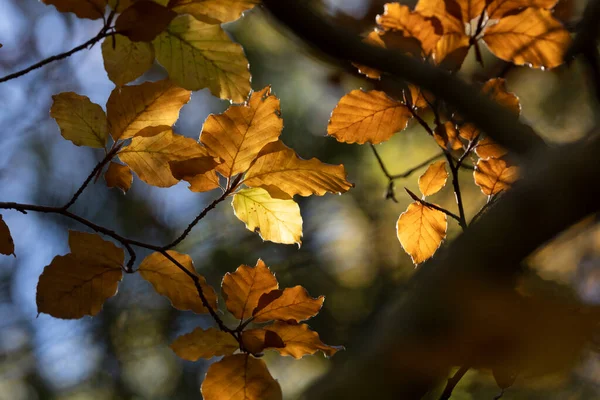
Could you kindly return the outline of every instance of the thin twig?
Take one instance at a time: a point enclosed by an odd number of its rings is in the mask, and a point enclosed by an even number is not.
[[[424,167],[435,160],[444,156],[444,153],[440,153],[431,157],[419,164],[411,168],[400,174],[392,175],[390,179],[399,179],[408,177],[416,171]]]
[[[458,174],[459,169],[460,169],[458,165],[454,163],[453,159],[449,152],[444,152],[446,158],[451,170],[452,179],[452,183],[455,195],[456,201],[459,211],[459,217],[458,221],[463,231],[467,229],[467,224],[464,209]]]
[[[469,366],[461,366],[459,370],[449,379],[448,378],[447,384],[444,390],[439,399],[440,400],[447,400],[451,398],[452,392],[456,386],[462,378],[470,368]]]
[[[421,199],[417,196],[411,191],[407,188],[405,186],[405,190],[413,200],[422,204],[429,208],[437,210],[456,220],[460,223],[460,217],[457,215],[448,210],[434,204]]]

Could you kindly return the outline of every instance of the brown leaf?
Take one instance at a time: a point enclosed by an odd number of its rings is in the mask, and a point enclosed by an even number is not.
[[[129,167],[114,162],[110,162],[109,166],[105,174],[105,178],[107,187],[111,188],[116,187],[120,189],[124,194],[128,191],[132,184],[133,176]]]
[[[434,99],[431,94],[424,91],[420,88],[412,84],[408,84],[408,89],[410,93],[410,103],[413,107],[420,108],[428,108],[430,101],[431,103]],[[408,100],[406,100],[406,104],[409,104]],[[406,97],[406,91],[405,93],[405,99]]]
[[[116,294],[118,283],[122,278],[122,267],[124,260],[124,251],[110,242],[103,240],[99,235],[73,231],[69,231],[69,242],[71,253],[63,256],[56,256],[40,276],[37,288],[36,301],[39,313],[46,313],[58,318],[69,319],[76,319],[88,315],[93,316],[99,313],[106,299]]]
[[[480,135],[480,131],[474,125],[470,123],[467,123],[460,126],[459,131],[459,135],[463,138],[468,141],[471,141],[475,139]]]
[[[380,33],[376,30],[372,30],[362,41],[373,46],[385,48],[385,44],[381,38]],[[366,76],[371,79],[375,79],[379,80],[381,77],[381,73],[379,70],[372,68],[368,66],[353,63],[354,66],[358,68],[358,72]]]
[[[297,286],[281,290],[274,290],[269,293],[265,294],[260,298],[268,298],[273,300],[269,302],[262,302],[259,298],[259,305],[253,310],[254,322],[264,322],[272,320],[289,321],[299,322],[310,318],[316,315],[320,310],[324,301],[324,295],[317,298],[310,297],[306,289],[301,286]],[[279,295],[280,296],[273,296],[273,292]]]
[[[417,265],[427,260],[436,252],[446,235],[447,223],[447,218],[445,213],[428,207],[419,202],[414,202],[410,204],[405,212],[401,214],[397,222],[397,232],[398,238],[403,248],[411,257],[414,264]]]
[[[210,359],[215,356],[225,356],[233,354],[239,348],[239,344],[234,337],[230,334],[211,327],[206,330],[199,328],[194,329],[192,332],[179,336],[169,347],[180,357],[186,360],[192,361],[196,361],[200,358]]]
[[[138,78],[145,72],[153,66],[155,54],[152,44],[143,42],[134,42],[125,36],[117,34],[110,38],[106,38],[102,44],[102,51],[104,66],[110,80],[117,86],[122,86]]]
[[[9,229],[7,225],[3,219],[0,213],[0,254],[8,255],[12,255],[16,257],[14,250],[14,243]]]
[[[491,159],[480,159],[477,164],[474,173],[475,182],[480,188],[483,193],[487,195],[493,195],[505,190],[509,189],[512,184],[518,179],[518,167],[509,165],[504,159],[489,158]]]
[[[212,156],[203,156],[181,161],[173,161],[169,162],[170,169],[172,174],[175,179],[181,179],[186,181],[191,185],[187,188],[193,192],[204,192],[219,188],[219,180],[215,168],[218,164]]]
[[[209,368],[202,384],[201,390],[202,396],[206,400],[282,400],[282,394],[281,389],[276,380],[272,378],[264,361],[255,358],[247,354],[237,354],[235,355],[227,356],[218,362],[212,364]]]
[[[106,5],[106,0],[89,0],[85,1],[79,0],[41,0],[46,4],[55,6],[58,11],[63,12],[73,12],[78,18],[97,19],[104,17],[104,12]]]
[[[483,93],[489,96],[495,101],[501,105],[507,108],[519,116],[521,109],[520,103],[518,97],[514,93],[510,92],[506,89],[506,80],[502,78],[495,78],[487,81],[483,87],[482,90]]]
[[[483,159],[494,158],[499,158],[507,154],[507,150],[503,147],[496,143],[491,139],[489,137],[485,137],[478,142],[476,148],[475,146],[475,151],[479,157]]]
[[[461,18],[464,23],[469,23],[475,19],[479,19],[486,5],[486,0],[458,0],[457,2],[460,8],[461,12]]]
[[[305,355],[311,355],[320,350],[328,357],[333,356],[337,351],[345,349],[343,346],[330,346],[322,343],[317,332],[311,330],[307,324],[292,324],[278,321],[271,325],[266,327],[266,331],[271,331],[277,334],[283,342],[285,346],[269,346],[278,352],[283,356],[291,356],[297,359],[301,358]]]
[[[453,122],[447,120],[443,125],[439,125],[435,127],[434,134],[434,138],[438,145],[444,149],[449,150],[458,150],[464,147],[459,138],[458,133],[456,127]]]
[[[191,310],[196,313],[207,313],[208,311],[204,306],[199,295],[198,291],[190,274],[197,277],[203,292],[211,308],[216,309],[217,305],[217,297],[213,288],[207,284],[205,278],[197,274],[194,268],[191,256],[170,250],[167,253],[182,265],[189,273],[185,273],[171,261],[158,252],[152,253],[143,260],[139,267],[140,275],[146,280],[152,284],[154,288],[158,293],[167,297],[171,302],[174,307],[180,310]]]
[[[454,71],[460,69],[469,49],[470,43],[469,37],[462,31],[458,32],[451,32],[444,35],[441,38],[437,43],[434,56],[435,62],[444,69]]]
[[[435,194],[445,186],[448,177],[448,173],[446,169],[447,164],[445,160],[441,160],[443,161],[438,161],[431,164],[429,166],[423,175],[421,175],[418,181],[420,191],[422,192],[423,196],[429,196]]]
[[[336,138],[339,142],[363,144],[369,142],[373,144],[377,144],[389,139],[397,132],[405,129],[412,115],[404,104],[388,97],[383,91],[371,91],[353,90],[342,98],[332,113],[327,129],[327,133]]]
[[[460,20],[462,19],[461,10],[457,3],[443,0],[419,0],[415,7],[415,11],[426,17],[434,17],[439,20],[442,26],[444,34],[452,32],[464,32],[465,28],[464,23]]]
[[[171,0],[168,5],[175,11],[180,14],[190,14],[200,21],[216,24],[233,21],[241,17],[243,12],[252,8],[260,2],[259,0]]]
[[[253,354],[261,354],[265,349],[274,348],[281,348],[285,346],[283,341],[279,335],[273,331],[265,329],[250,329],[242,332],[242,342],[246,350]]]
[[[65,92],[52,96],[53,103],[49,114],[55,119],[60,128],[63,137],[78,146],[86,146],[94,148],[104,148],[108,139],[108,129],[107,118],[104,112],[100,106],[90,101],[88,97],[82,96],[72,92]]]
[[[274,275],[260,258],[255,267],[244,265],[239,266],[234,273],[226,273],[222,282],[222,294],[225,300],[227,308],[236,318],[242,320],[251,316],[253,310],[257,307],[259,298],[264,294],[278,288],[278,282]]]
[[[535,8],[552,9],[556,4],[558,0],[493,0],[489,2],[486,11],[490,19],[498,19],[510,13],[514,13],[515,11],[530,7]]]
[[[115,27],[116,31],[123,35],[128,37],[131,41],[138,42],[140,41],[147,42],[151,41],[162,32],[177,15],[177,13],[167,8],[152,1],[138,1],[126,9],[120,14],[115,23]]]

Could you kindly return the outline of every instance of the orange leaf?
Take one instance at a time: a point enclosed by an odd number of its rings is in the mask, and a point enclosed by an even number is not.
[[[252,93],[251,97],[246,105],[235,105],[228,108],[223,114],[211,115],[206,119],[200,136],[200,140],[213,156],[221,158],[224,162],[217,167],[217,171],[226,177],[230,177],[246,171],[264,146],[271,142],[277,141],[283,127],[283,122],[280,116],[280,104],[278,98],[272,94],[269,86],[260,91]]]
[[[444,125],[438,125],[435,129],[434,134],[434,138],[438,145],[444,149],[449,150],[460,150],[463,146],[462,142],[460,141],[456,127],[451,121],[447,121]]]
[[[417,265],[427,260],[436,252],[446,235],[447,223],[447,218],[445,213],[428,207],[419,202],[414,202],[410,204],[405,212],[401,214],[397,222],[397,232],[398,238],[403,248],[411,257],[414,264]]]
[[[353,63],[354,66],[358,68],[358,72],[365,75],[369,78],[379,80],[381,77],[381,73],[379,70],[372,68],[368,66]],[[385,48],[385,44],[381,38],[379,33],[377,30],[373,30],[362,41],[373,46]]]
[[[210,359],[215,356],[225,356],[233,354],[239,348],[239,344],[235,338],[230,334],[219,330],[215,328],[211,328],[204,330],[201,328],[195,328],[192,332],[179,336],[169,347],[180,357],[186,360],[192,361],[196,361],[200,358]]]
[[[469,141],[471,141],[478,137],[479,136],[480,132],[474,125],[470,123],[467,123],[462,125],[459,129],[459,136]]]
[[[474,19],[479,19],[484,9],[486,4],[486,0],[458,0],[457,2],[460,8],[461,12],[461,18],[464,23],[468,24]]]
[[[102,44],[102,53],[104,66],[110,80],[117,86],[122,86],[134,80],[142,75],[153,66],[155,56],[154,49],[151,43],[141,42],[134,42],[125,36],[117,34],[104,40]]]
[[[435,194],[445,186],[448,177],[448,173],[446,169],[446,161],[443,160],[432,163],[425,172],[418,180],[419,188],[424,196],[429,196]]]
[[[41,0],[46,4],[55,6],[58,11],[63,12],[73,12],[78,18],[97,19],[104,17],[104,12],[106,5],[106,0],[89,0],[85,1],[77,0]]]
[[[278,321],[271,325],[266,327],[266,331],[271,331],[277,334],[283,342],[285,346],[271,346],[283,356],[291,356],[297,359],[301,358],[305,355],[311,355],[320,350],[328,357],[333,356],[337,351],[345,349],[343,346],[330,346],[322,343],[317,332],[311,330],[307,324],[292,324]]]
[[[114,162],[110,162],[109,166],[105,174],[105,178],[107,187],[111,188],[116,187],[120,189],[124,194],[128,191],[132,184],[133,176],[129,167]]]
[[[468,52],[470,44],[470,38],[462,31],[460,32],[451,32],[442,36],[440,40],[437,43],[434,57],[437,64],[448,70],[459,70]]]
[[[415,7],[415,11],[426,17],[434,17],[438,19],[442,26],[444,34],[451,32],[465,32],[465,26],[461,19],[461,9],[456,2],[441,0],[419,0]]]
[[[218,362],[212,364],[209,368],[202,384],[201,391],[202,395],[205,400],[282,400],[282,394],[281,389],[276,380],[272,378],[264,361],[255,358],[247,354],[237,354],[235,355],[227,356]]]
[[[410,93],[411,98],[410,103],[413,107],[420,108],[426,108],[430,105],[428,104],[433,101],[433,96],[429,93],[425,92],[420,88],[412,84],[408,84],[408,89]],[[408,100],[404,101],[409,104]],[[405,93],[405,100],[406,98],[406,91]]]
[[[491,139],[489,137],[485,137],[485,138],[479,141],[476,146],[475,151],[479,157],[483,159],[494,158],[499,158],[507,154],[507,150],[503,147],[496,143]]]
[[[99,313],[106,299],[116,294],[118,283],[122,278],[122,267],[124,260],[124,253],[122,249],[94,234],[73,231],[69,231],[69,245],[72,253],[62,256],[56,256],[40,276],[37,288],[36,301],[39,313],[46,313],[58,318],[75,319],[88,315],[93,316]]]
[[[554,7],[559,0],[491,0],[486,10],[486,11],[490,19],[498,19],[509,13],[513,13],[518,10],[529,7],[536,8],[550,9]]]
[[[501,105],[507,108],[511,111],[517,114],[520,114],[521,108],[518,97],[514,93],[510,92],[506,89],[506,83],[505,79],[499,78],[495,78],[487,81],[483,87],[482,90],[483,93],[488,95],[495,101]]]
[[[135,42],[141,41],[146,42],[150,42],[165,29],[177,14],[177,13],[167,8],[152,1],[137,1],[120,14],[115,23],[115,27],[118,32]]]
[[[173,161],[169,162],[170,169],[172,174],[175,179],[181,179],[186,181],[190,184],[189,189],[193,192],[204,192],[219,188],[219,180],[215,168],[218,164],[212,156],[203,156],[181,161]]]
[[[406,128],[408,121],[413,116],[404,104],[388,97],[383,91],[371,91],[353,90],[342,98],[332,113],[327,130],[328,134],[335,137],[339,142],[363,144],[367,142],[378,144],[391,138],[393,134]]]
[[[242,332],[242,341],[245,349],[253,354],[261,354],[265,349],[274,348],[281,348],[285,346],[284,342],[278,334],[270,330],[264,329],[251,329]]]
[[[153,285],[154,289],[160,294],[166,296],[171,302],[174,307],[180,310],[191,310],[196,313],[205,313],[209,311],[204,307],[193,279],[189,274],[194,275],[198,280],[204,294],[211,308],[216,309],[217,303],[217,297],[213,288],[207,284],[205,278],[196,273],[191,257],[188,255],[169,250],[167,253],[182,265],[190,274],[185,273],[171,261],[158,252],[152,253],[143,260],[138,269],[142,277]]]
[[[264,294],[278,288],[278,282],[274,275],[260,258],[255,267],[244,265],[239,266],[234,273],[226,273],[222,282],[222,294],[225,300],[227,308],[236,318],[242,320],[251,316],[258,303],[259,298]]]
[[[171,0],[168,5],[175,11],[181,14],[190,14],[200,21],[214,24],[217,23],[223,23],[233,21],[241,17],[243,12],[252,8],[257,4],[259,4],[259,0]]]
[[[264,322],[272,320],[289,321],[299,322],[310,318],[316,315],[320,310],[324,301],[324,295],[317,298],[310,297],[306,289],[301,286],[297,286],[281,290],[277,289],[261,296],[257,306],[252,313],[254,317],[254,322]]]
[[[4,221],[0,213],[0,254],[8,255],[12,255],[16,256],[14,252],[14,243],[9,229],[7,225]]]
[[[487,195],[493,195],[505,190],[509,189],[512,184],[518,179],[518,167],[509,165],[506,161],[502,159],[491,158],[486,160],[480,159],[477,164],[474,173],[475,182],[480,188],[483,193]]]

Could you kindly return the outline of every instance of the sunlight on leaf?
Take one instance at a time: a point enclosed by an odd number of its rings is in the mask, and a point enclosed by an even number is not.
[[[461,19],[462,19],[460,6],[455,2],[440,0],[419,0],[415,7],[415,11],[426,17],[434,17],[441,23],[444,34],[455,32],[465,32],[465,26]]]
[[[428,207],[419,202],[414,202],[410,204],[405,212],[401,214],[397,222],[397,232],[398,238],[403,248],[411,257],[414,264],[417,265],[427,260],[436,252],[446,235],[447,225],[447,217],[445,213]]]
[[[445,186],[448,177],[448,173],[446,169],[447,162],[445,160],[441,161],[438,161],[431,164],[429,166],[423,175],[421,175],[418,181],[419,188],[424,196],[429,196],[435,194]]]
[[[115,23],[115,29],[121,34],[128,37],[132,42],[150,42],[163,31],[176,16],[177,14],[173,11],[152,1],[138,1],[121,13]]]
[[[243,331],[242,336],[242,342],[246,350],[253,354],[260,354],[265,350],[271,348],[281,348],[285,346],[284,342],[278,334],[270,330],[264,329],[252,329]]]
[[[507,108],[511,111],[518,115],[519,115],[521,110],[521,106],[518,97],[513,93],[508,91],[506,87],[506,80],[502,78],[495,78],[487,81],[484,85],[482,89],[483,93],[489,96],[495,101],[501,105]]]
[[[296,324],[277,321],[272,325],[265,327],[266,330],[274,332],[280,337],[285,346],[269,346],[278,352],[283,356],[290,356],[297,359],[301,358],[305,355],[310,355],[314,354],[318,351],[322,351],[327,357],[332,357],[337,351],[344,350],[344,346],[330,346],[323,343],[320,339],[318,333],[310,329],[309,325],[303,324]]]
[[[434,50],[439,39],[440,35],[436,33],[435,29],[431,20],[426,18],[417,12],[412,12],[408,6],[397,3],[389,3],[385,5],[383,14],[377,16],[376,21],[385,31],[401,31],[404,36],[416,38],[420,42],[424,54],[428,55]]]
[[[73,12],[78,18],[97,19],[104,17],[104,12],[106,5],[106,0],[88,0],[84,1],[80,0],[41,0],[46,4],[55,6],[58,11],[63,12]]]
[[[303,286],[296,286],[282,290],[277,289],[261,296],[259,300],[258,305],[253,311],[254,322],[264,322],[272,320],[300,322],[308,319],[319,313],[324,301],[324,295],[317,298],[312,298]]]
[[[457,2],[460,8],[461,12],[461,20],[465,23],[469,24],[472,20],[480,17],[486,5],[486,0],[458,0]]]
[[[53,96],[53,104],[50,111],[50,115],[55,119],[60,128],[63,137],[78,146],[86,146],[94,148],[104,148],[108,139],[108,131],[107,118],[104,112],[100,106],[90,101],[87,97],[71,92],[64,92]]]
[[[170,161],[169,164],[172,174],[175,179],[187,181],[190,185],[189,190],[193,192],[204,192],[219,188],[219,179],[216,173],[215,167],[219,164],[212,156],[203,156],[181,161]]]
[[[129,167],[114,162],[110,162],[109,166],[105,174],[105,179],[107,187],[111,188],[115,187],[120,189],[124,194],[130,189],[132,183],[133,177],[132,173]]]
[[[443,125],[439,125],[435,127],[434,134],[434,138],[437,144],[442,148],[448,150],[458,150],[463,148],[463,145],[459,138],[458,132],[453,122],[447,120]]]
[[[491,0],[486,10],[491,19],[498,19],[509,13],[513,13],[518,10],[529,7],[534,8],[552,9],[556,4],[558,0]]]
[[[487,195],[493,195],[505,190],[509,189],[512,184],[518,179],[519,174],[517,166],[512,166],[502,159],[491,158],[489,159],[480,159],[477,164],[474,173],[475,182],[480,188],[483,193]]]
[[[359,73],[363,74],[369,78],[379,80],[381,77],[381,72],[378,70],[368,66],[354,63],[352,64],[357,68]],[[373,46],[385,48],[385,44],[381,38],[380,33],[376,30],[369,33],[363,40],[363,42]]]
[[[102,45],[102,51],[105,69],[110,80],[117,86],[122,86],[138,78],[152,66],[154,61],[154,48],[150,43],[138,42],[133,42],[125,36],[120,35],[116,35],[112,37],[105,39]]]
[[[215,356],[225,356],[233,354],[239,347],[239,345],[235,338],[230,334],[211,327],[206,330],[199,328],[194,329],[192,332],[179,336],[170,346],[173,351],[180,357],[189,361],[196,361],[200,358],[210,359]]]
[[[15,254],[14,243],[9,229],[7,225],[3,219],[0,213],[0,254],[8,255],[12,255],[16,256]]]
[[[485,137],[478,142],[476,148],[475,146],[475,151],[478,156],[483,159],[494,158],[499,158],[507,154],[507,150],[503,147],[496,143],[491,139],[489,137]]]
[[[258,0],[171,0],[168,6],[178,13],[183,14],[190,14],[200,21],[211,23],[223,23],[233,21],[241,17],[243,12],[252,8],[261,2]]]

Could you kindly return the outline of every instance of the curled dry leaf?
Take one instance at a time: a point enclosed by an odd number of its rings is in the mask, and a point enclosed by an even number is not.
[[[125,36],[116,34],[112,37],[105,39],[102,45],[102,51],[104,66],[110,80],[117,86],[122,86],[138,78],[152,66],[154,61],[154,48],[150,43],[140,42],[133,42]]]
[[[446,150],[458,150],[463,148],[463,143],[460,141],[457,129],[453,122],[447,120],[443,125],[439,125],[435,127],[434,134],[434,138],[437,143],[441,147]]]
[[[518,179],[518,167],[513,165],[508,164],[506,160],[502,159],[491,158],[489,159],[480,159],[477,164],[474,173],[475,182],[480,188],[483,193],[487,195],[493,195],[505,190],[509,189],[512,184]]]
[[[104,148],[108,139],[108,129],[107,118],[104,112],[100,106],[90,101],[88,97],[82,96],[72,92],[65,92],[52,96],[53,103],[49,114],[55,119],[61,131],[61,135],[66,139],[78,146],[86,146],[94,148]]]
[[[85,1],[77,0],[43,0],[44,3],[50,5],[54,5],[59,12],[73,12],[78,18],[95,19],[103,18],[106,5],[106,0],[89,0]]]
[[[235,338],[230,334],[211,327],[206,330],[199,328],[194,329],[192,332],[179,336],[170,346],[173,351],[180,357],[186,360],[192,361],[196,361],[200,358],[209,359],[216,356],[225,356],[233,354],[239,348],[239,344]]]
[[[265,330],[273,332],[283,341],[284,346],[267,346],[279,352],[283,356],[291,356],[297,359],[301,358],[305,355],[310,355],[314,354],[318,351],[322,351],[327,357],[333,356],[336,352],[344,349],[344,346],[330,346],[323,343],[320,339],[318,333],[314,331],[306,324],[296,324],[277,321],[272,325],[266,327]]]
[[[179,180],[181,179],[187,181],[190,185],[189,190],[193,192],[204,192],[219,188],[219,180],[215,168],[218,163],[212,156],[203,156],[181,161],[170,161],[169,164],[173,177]]]
[[[240,18],[243,12],[252,8],[260,2],[259,0],[171,0],[168,5],[175,11],[180,14],[189,14],[201,21],[214,24],[229,22]]]
[[[296,286],[282,290],[277,289],[261,296],[257,306],[253,311],[254,321],[259,322],[264,322],[272,320],[300,322],[308,319],[319,313],[324,301],[324,295],[317,298],[312,298],[303,286]]]
[[[108,188],[118,187],[124,194],[128,191],[131,186],[133,178],[132,172],[129,167],[114,162],[110,162],[109,166],[105,174],[105,180]]]
[[[438,161],[431,164],[429,166],[423,175],[421,175],[418,181],[420,192],[425,196],[429,196],[435,194],[445,186],[448,177],[448,173],[446,169],[447,162],[444,160]]]
[[[410,204],[405,212],[401,214],[397,222],[397,232],[398,238],[403,248],[411,257],[414,264],[417,265],[427,260],[436,252],[446,235],[447,225],[447,218],[446,214],[440,211],[430,208],[419,202],[415,202]]]
[[[120,14],[115,23],[115,27],[116,31],[123,35],[128,37],[131,41],[138,42],[150,42],[167,27],[172,20],[177,16],[177,13],[167,8],[152,1],[137,1]]]
[[[0,254],[8,255],[12,255],[16,256],[14,252],[15,251],[14,247],[14,243],[9,229],[7,225],[3,219],[0,213]]]

